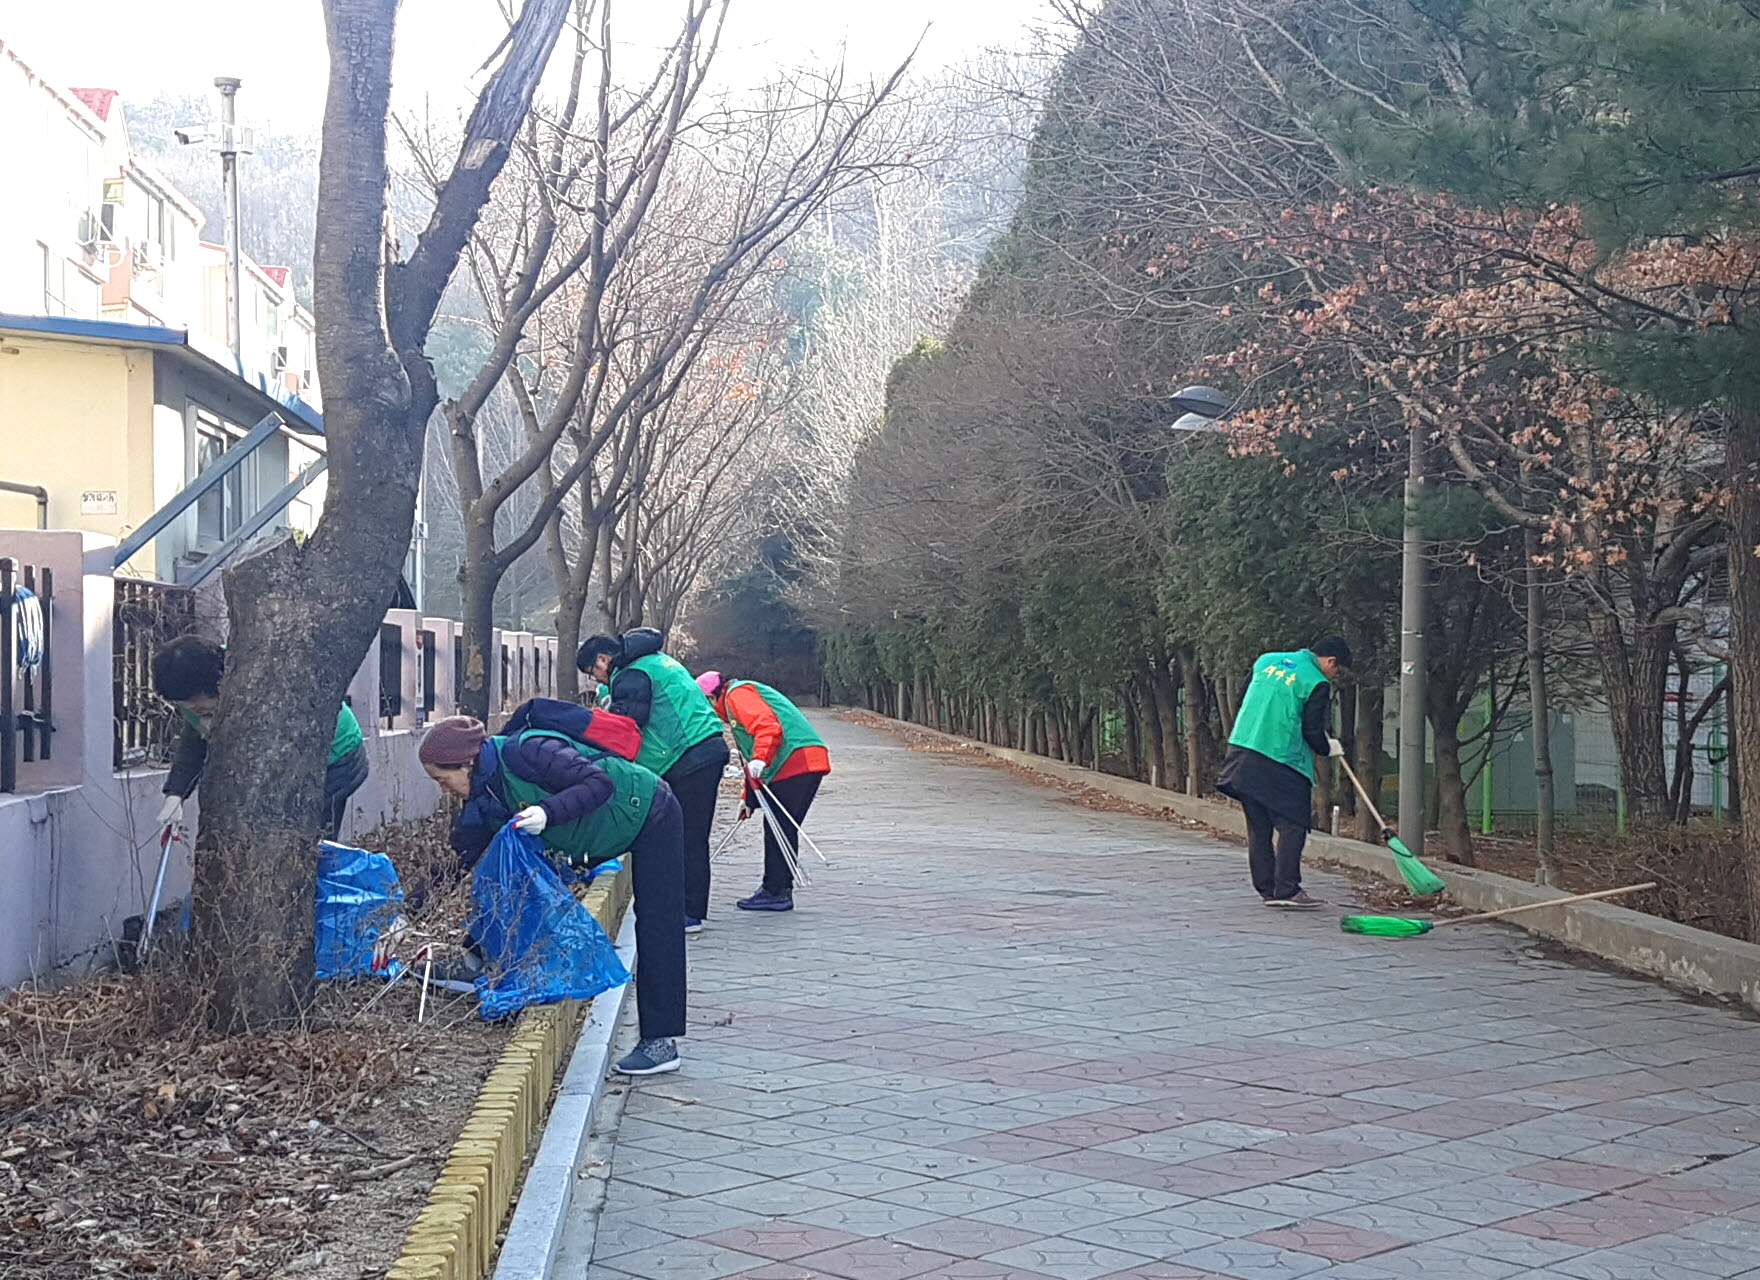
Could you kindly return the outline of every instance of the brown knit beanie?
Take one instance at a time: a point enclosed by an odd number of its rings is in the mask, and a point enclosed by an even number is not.
[[[485,725],[481,722],[469,716],[452,716],[440,720],[431,727],[422,740],[418,752],[419,761],[425,765],[445,767],[467,766],[475,763],[479,749],[486,736]]]

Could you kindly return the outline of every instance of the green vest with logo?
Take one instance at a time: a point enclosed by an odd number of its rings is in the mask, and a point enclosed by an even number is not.
[[[721,724],[709,700],[684,665],[664,653],[652,653],[635,659],[624,670],[640,671],[650,679],[652,693],[648,720],[641,730],[641,744],[635,761],[657,775],[664,775],[692,746],[721,734]]]
[[[573,822],[547,826],[541,837],[543,843],[575,864],[604,861],[627,851],[645,823],[656,789],[657,777],[648,770],[553,730],[527,730],[519,738],[547,737],[563,741],[609,773],[614,793],[606,803],[584,817]],[[550,794],[509,768],[503,753],[508,738],[498,735],[490,739],[501,762],[504,798],[516,811],[544,802]]]
[[[768,782],[795,749],[811,745],[824,746],[823,740],[807,719],[791,701],[774,689],[758,681],[729,681],[728,691],[741,687],[749,687],[755,690],[776,716],[782,729],[783,744],[775,759],[768,761],[762,780]],[[755,740],[750,732],[736,720],[731,720],[731,726],[742,756],[750,760]]]
[[[1300,773],[1313,783],[1315,777],[1313,754],[1302,735],[1302,710],[1310,694],[1327,680],[1313,653],[1305,649],[1286,652],[1270,652],[1258,656],[1228,744],[1255,751]]]

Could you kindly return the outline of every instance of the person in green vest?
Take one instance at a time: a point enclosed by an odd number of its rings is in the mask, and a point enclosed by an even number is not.
[[[662,650],[662,634],[651,628],[636,628],[618,637],[599,634],[588,639],[577,653],[577,668],[601,685],[600,705],[634,720],[642,731],[641,747],[635,761],[666,780],[682,812],[685,867],[685,934],[699,935],[707,918],[711,884],[709,841],[721,779],[730,758],[720,720],[686,668]]]
[[[788,911],[793,909],[791,859],[798,859],[799,833],[824,776],[831,771],[829,755],[822,738],[792,701],[775,689],[751,680],[726,680],[719,672],[709,671],[696,681],[712,702],[717,714],[727,721],[746,762],[747,810],[758,808],[754,793],[761,785],[772,810],[781,810],[774,823],[766,822],[764,874],[759,891],[735,904],[747,911]]]
[[[207,736],[219,701],[219,686],[224,673],[224,647],[210,639],[185,635],[169,641],[155,653],[150,667],[155,691],[178,710],[183,725],[164,787],[165,799],[157,816],[159,828],[180,822],[186,800],[199,786],[208,750]],[[346,702],[338,712],[325,772],[320,833],[323,839],[334,839],[339,832],[349,798],[364,784],[370,772],[361,727]]]
[[[529,729],[514,735],[490,736],[481,721],[458,715],[438,721],[424,737],[417,753],[426,772],[446,793],[464,802],[451,831],[451,844],[467,867],[474,865],[506,822],[540,839],[548,852],[574,866],[591,866],[627,854],[631,870],[639,978],[636,989],[640,1042],[615,1067],[621,1074],[646,1075],[678,1070],[680,1062],[674,1039],[685,1034],[686,970],[683,913],[682,817],[669,787],[648,769],[555,730]]]
[[[1301,857],[1311,822],[1315,756],[1343,756],[1343,746],[1328,732],[1331,682],[1350,667],[1352,653],[1345,639],[1331,635],[1302,650],[1263,653],[1257,658],[1229,740],[1229,749],[1217,781],[1217,790],[1242,804],[1248,831],[1248,857],[1253,884],[1268,907],[1314,908],[1323,904],[1302,890]]]

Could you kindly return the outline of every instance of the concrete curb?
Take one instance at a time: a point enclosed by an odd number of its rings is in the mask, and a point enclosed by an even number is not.
[[[591,1002],[570,1002],[526,1009],[495,1067],[490,1071],[424,1206],[409,1229],[400,1255],[386,1272],[386,1280],[483,1280],[495,1250],[497,1232],[509,1206],[534,1134],[542,1125],[559,1064],[566,1057]],[[587,891],[584,903],[608,933],[616,933],[631,895],[628,867],[595,882]]]
[[[1760,1012],[1760,947],[1607,903],[1585,903],[1516,916],[1509,923],[1689,991],[1735,1001]],[[936,735],[1033,772],[1184,818],[1245,838],[1245,818],[1237,805],[1220,799],[1196,798],[1027,753],[945,734]],[[1562,898],[1563,892],[1479,869],[1445,866],[1441,872],[1454,902],[1475,911],[1487,911]],[[1398,884],[1399,878],[1392,855],[1380,846],[1314,832],[1307,849],[1315,859],[1366,871]],[[893,721],[918,732],[938,733],[910,722]]]
[[[588,1020],[581,1033],[523,1185],[494,1268],[493,1280],[543,1280],[550,1275],[573,1202],[577,1169],[587,1145],[593,1116],[602,1092],[618,1023],[626,1005],[629,983],[591,1002]],[[633,913],[626,913],[617,941],[618,954],[633,975],[636,964]]]

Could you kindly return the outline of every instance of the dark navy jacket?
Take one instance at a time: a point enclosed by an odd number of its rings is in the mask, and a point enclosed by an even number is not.
[[[554,737],[522,735],[509,739],[499,753],[493,740],[484,742],[472,772],[471,792],[453,826],[450,842],[468,868],[483,854],[497,830],[515,815],[504,793],[502,770],[504,766],[548,794],[542,805],[552,826],[577,821],[609,801],[615,787],[608,773],[570,744]]]

